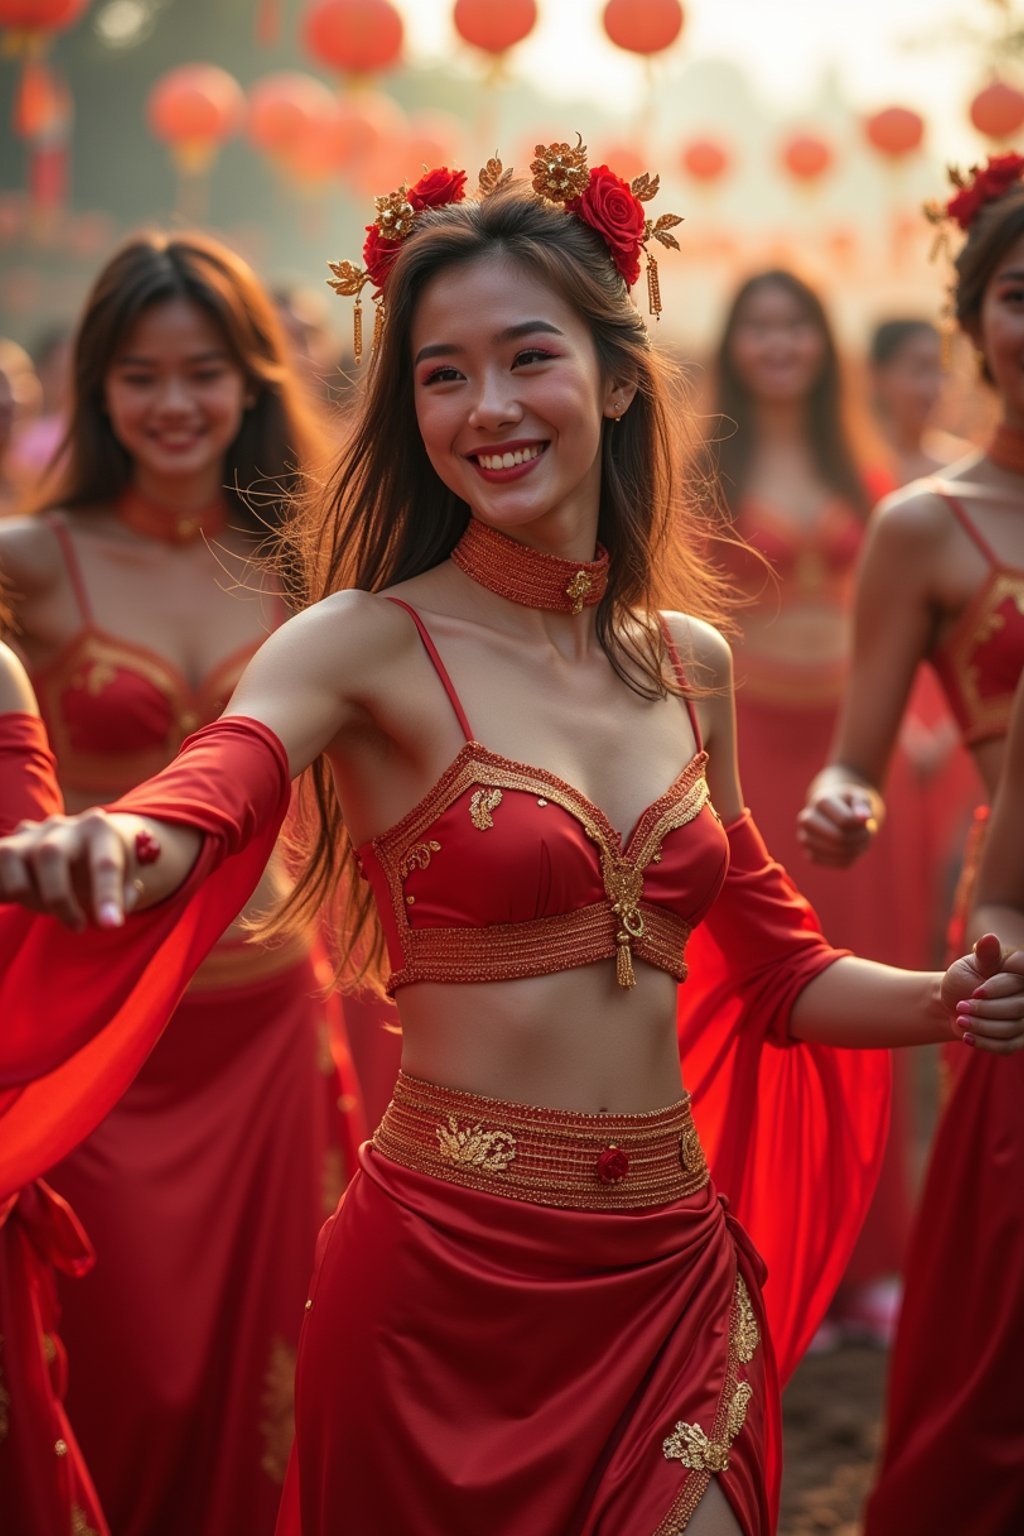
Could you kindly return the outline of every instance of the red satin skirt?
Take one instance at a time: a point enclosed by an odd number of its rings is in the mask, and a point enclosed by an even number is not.
[[[49,1176],[81,1216],[98,1256],[91,1274],[61,1286],[62,1335],[70,1363],[67,1407],[114,1536],[268,1536],[272,1532],[292,1438],[294,1361],[317,1233],[352,1168],[332,1122],[340,1098],[312,961],[245,945],[217,951],[203,973],[208,990],[188,992],[127,1094],[87,1140]]]
[[[910,1246],[903,1305],[895,1343],[888,1388],[887,1431],[880,1474],[866,1511],[865,1536],[932,1536],[937,1530],[980,1536],[1013,1536],[1024,1531],[1024,1399],[1020,1387],[1024,1353],[1024,1054],[1002,1057],[975,1051],[956,1043],[943,1051],[947,1100],[936,1134]],[[960,947],[987,814],[980,810],[968,848],[951,934]]]
[[[427,1085],[402,1074],[391,1105],[335,1217],[324,1227],[299,1350],[295,1446],[278,1525],[279,1536],[377,1536],[401,1532],[465,1536],[672,1536],[684,1530],[714,1476],[746,1536],[769,1536],[777,1499],[764,1468],[778,1463],[778,1389],[760,1298],[763,1265],[711,1186],[686,1101],[650,1116],[605,1116],[536,1109]]]

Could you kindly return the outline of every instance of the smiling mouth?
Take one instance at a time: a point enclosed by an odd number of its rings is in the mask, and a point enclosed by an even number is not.
[[[486,478],[511,478],[530,469],[544,453],[549,445],[545,441],[510,448],[502,452],[493,451],[468,455],[469,459]]]

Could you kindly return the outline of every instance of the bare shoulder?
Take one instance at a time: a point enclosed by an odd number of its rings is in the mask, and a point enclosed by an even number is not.
[[[942,493],[943,482],[930,478],[913,482],[883,499],[872,515],[870,531],[872,547],[891,555],[933,553],[955,524],[947,501]]]
[[[62,569],[61,552],[53,531],[44,520],[38,517],[17,517],[0,521],[0,569],[8,584],[24,595],[35,595],[51,586],[60,576]]]
[[[416,633],[408,617],[394,604],[371,592],[348,589],[332,594],[300,611],[271,635],[261,650],[266,660],[289,666],[300,663],[305,673],[337,676],[342,669],[349,680],[374,675],[379,668],[400,665],[417,643]]]
[[[0,713],[14,712],[34,714],[38,713],[36,701],[24,667],[9,646],[0,641]]]
[[[727,640],[716,627],[704,620],[676,611],[666,611],[662,615],[680,657],[684,673],[702,691],[714,692],[731,691],[733,679],[733,661],[731,648]]]

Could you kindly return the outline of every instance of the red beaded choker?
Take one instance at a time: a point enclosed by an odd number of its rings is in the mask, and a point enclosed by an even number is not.
[[[151,501],[135,490],[127,490],[115,505],[117,519],[140,535],[176,546],[188,545],[203,537],[208,539],[219,536],[225,529],[227,517],[224,501],[220,499],[205,508],[190,514],[181,514]]]
[[[521,605],[577,615],[600,601],[607,587],[609,560],[608,552],[598,544],[596,559],[591,562],[575,562],[539,551],[510,538],[471,516],[465,532],[451,554],[451,559],[470,578],[494,593]]]
[[[985,450],[986,455],[994,464],[1003,469],[1018,474],[1024,474],[1024,432],[1010,427],[1004,424],[998,424]]]

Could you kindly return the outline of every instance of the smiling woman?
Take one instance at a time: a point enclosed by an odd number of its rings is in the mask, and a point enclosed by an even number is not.
[[[288,533],[312,600],[251,661],[223,719],[198,733],[169,768],[101,813],[53,820],[0,842],[0,892],[25,907],[0,922],[0,1008],[15,1039],[31,1038],[21,983],[42,966],[116,990],[121,1025],[144,1035],[168,978],[193,965],[217,898],[228,909],[288,805],[288,779],[312,766],[315,812],[278,933],[327,908],[337,916],[340,947],[398,996],[404,1067],[389,1106],[319,1247],[298,1355],[295,1446],[277,1530],[290,1536],[409,1531],[502,1536],[767,1536],[774,1530],[779,1468],[777,1371],[788,1372],[828,1298],[866,1202],[886,1105],[887,1060],[849,1047],[927,1041],[946,1035],[955,1004],[992,972],[1001,998],[972,1003],[971,1037],[993,1052],[1014,1049],[1024,1034],[1024,980],[990,940],[942,976],[895,971],[834,951],[745,813],[736,769],[729,648],[706,619],[722,607],[691,485],[677,474],[673,380],[628,296],[657,223],[644,216],[652,179],[627,184],[565,144],[539,149],[527,187],[486,166],[477,198],[463,199],[464,175],[442,168],[380,203],[365,272],[337,263],[344,292],[376,282],[387,316],[331,493]],[[37,908],[89,927],[89,941],[30,915]],[[761,1295],[765,1269],[737,1214],[767,1249],[773,1284]]]

